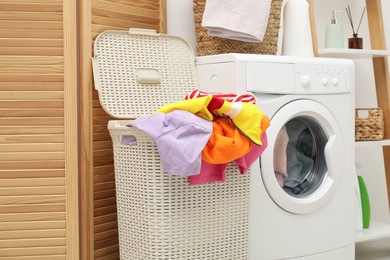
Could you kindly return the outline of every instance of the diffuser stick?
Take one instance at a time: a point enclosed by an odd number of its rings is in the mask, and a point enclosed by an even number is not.
[[[359,30],[363,17],[363,16],[366,10],[366,7],[364,7],[361,17],[359,23],[358,27],[356,31],[356,33],[357,35]]]
[[[355,34],[354,26],[353,25],[353,21],[350,8],[349,4],[347,8],[346,6],[346,10],[348,17],[349,20],[352,28],[353,34]]]

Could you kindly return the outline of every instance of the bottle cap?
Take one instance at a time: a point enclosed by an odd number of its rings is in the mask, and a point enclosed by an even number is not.
[[[336,11],[334,10],[332,10],[332,13],[331,24],[337,24]]]

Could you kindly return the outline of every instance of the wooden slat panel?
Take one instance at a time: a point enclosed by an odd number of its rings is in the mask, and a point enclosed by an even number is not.
[[[18,189],[12,188],[1,188],[0,191],[0,195],[3,196],[14,196],[33,195],[60,195],[64,194],[65,188],[64,186],[51,186],[45,187],[35,186],[37,187],[31,186],[33,187],[19,187]]]
[[[136,6],[132,3],[138,2],[136,1],[124,1],[120,4],[115,3],[102,0],[96,0],[98,1],[93,1],[92,10],[97,9],[101,9],[118,13],[127,13],[129,16],[128,20],[131,21],[132,19],[132,15],[148,18],[152,18],[159,19],[159,13],[158,6],[155,5],[152,9],[146,5],[142,6]]]
[[[0,100],[39,100],[54,99],[63,100],[64,96],[63,91],[2,91],[1,90],[0,95],[1,93]],[[41,107],[45,107],[45,104],[41,104]]]
[[[36,256],[16,256],[6,257],[2,257],[1,260],[65,260],[66,258],[66,256],[64,255],[38,255]],[[119,258],[120,257],[116,258],[119,259]]]
[[[31,30],[25,30],[27,31],[15,29],[17,30],[11,29],[0,29],[0,34],[2,37],[0,38],[24,38],[53,39],[62,39],[62,31],[56,30],[35,30],[37,29]],[[1,1],[0,3],[0,10],[1,8]]]
[[[29,204],[43,204],[60,203],[65,203],[65,199],[64,195],[44,195],[32,196],[26,195],[28,196],[4,196],[0,197],[0,205],[8,205]]]
[[[27,101],[23,100],[9,101],[1,100],[0,103],[0,108],[9,108],[13,107],[28,108],[38,108],[42,107],[42,103],[44,103],[46,108],[62,108],[63,106],[63,100],[57,100],[59,101],[53,100],[39,100]],[[0,90],[0,96],[2,92]],[[43,129],[41,128],[41,130],[45,130]]]
[[[0,214],[5,213],[20,213],[41,212],[65,212],[65,203],[61,204],[48,204],[24,205],[12,205],[0,206]]]
[[[92,16],[92,22],[96,24],[99,24],[112,27],[125,28],[129,28],[134,27],[135,23],[136,24],[141,27],[145,26],[150,27],[150,25],[158,25],[159,21],[159,19],[155,19],[136,16],[130,17],[133,18],[131,21],[118,18],[114,19],[109,19],[108,20],[106,16],[102,16],[94,15],[96,16]]]
[[[56,56],[63,55],[63,49],[59,47],[9,47],[0,47],[0,55],[17,55],[15,54],[27,55],[38,56],[36,55],[47,56]]]
[[[20,188],[20,187],[41,186],[64,186],[65,182],[64,178],[22,178],[18,179],[6,179],[1,181],[0,186],[1,187],[16,187]]]
[[[64,246],[54,246],[50,247],[30,247],[12,248],[8,249],[2,248],[0,248],[0,256],[19,256],[46,255],[61,254],[65,254],[66,252],[66,247]]]
[[[48,2],[49,1],[38,3],[34,3],[34,1],[23,0],[19,1],[7,1],[3,0],[1,1],[0,2],[0,10],[5,11],[9,11],[36,12],[41,12],[39,13],[49,12],[62,13],[63,8],[61,3],[55,4]]]
[[[63,47],[63,40],[61,39],[36,39],[32,38],[28,39],[29,38],[24,38],[10,39],[6,38],[4,39],[0,39],[0,47],[10,46],[19,47]]]
[[[24,12],[20,11],[16,12],[9,12],[0,10],[0,16],[1,20],[22,21],[62,21],[62,14],[60,13],[52,13],[32,12]]]
[[[64,109],[62,108],[32,108],[28,109],[20,108],[13,109],[5,108],[0,108],[0,116],[19,117],[45,117],[43,116],[52,117],[60,117],[64,116]]]
[[[0,142],[7,143],[64,143],[64,136],[62,135],[56,135],[54,134],[50,135],[46,135],[42,134],[44,135],[13,135],[15,136],[10,135],[6,135],[0,136]]]
[[[38,91],[62,91],[63,89],[63,82],[0,82],[0,91],[29,91],[33,90]],[[61,61],[62,63],[62,59],[57,59],[57,57],[54,59],[50,59],[48,56],[47,58],[49,58],[47,62],[52,65],[53,60],[57,65],[57,61]],[[42,64],[42,59],[36,59],[36,57],[33,59],[40,64]],[[13,60],[15,58],[12,56],[6,56],[8,57],[12,57]],[[7,63],[6,57],[5,59],[4,63]],[[26,64],[21,62],[20,62],[21,65]],[[27,59],[23,57],[21,57],[25,60]],[[41,58],[45,58],[46,57],[39,57]],[[30,63],[26,63],[27,64],[31,64]],[[1,64],[1,62],[2,58],[0,61]]]
[[[4,66],[0,66],[0,73],[15,73],[20,75],[21,74],[57,74],[62,72],[63,70],[63,66],[61,65],[56,66],[50,65],[44,65],[24,66],[6,65]],[[47,51],[46,55],[50,53],[50,49],[49,51],[48,48],[40,47],[37,48],[33,47],[27,47],[23,49],[30,49],[30,53],[35,49],[40,49],[38,50],[43,51]],[[22,53],[21,48],[15,48],[15,52],[18,53]],[[62,52],[61,48],[56,48],[55,51],[61,54]],[[1,53],[2,49],[0,46],[0,51]],[[11,52],[7,52],[8,55]]]
[[[30,221],[46,221],[61,220],[65,220],[65,216],[64,212],[51,212],[37,213],[33,213],[29,212],[31,213],[26,213],[6,214],[0,214],[0,222],[14,222],[19,221],[17,222]]]
[[[32,160],[64,160],[65,158],[63,150],[62,152],[22,152],[4,153],[0,153],[0,161],[11,161]],[[1,188],[2,184],[0,184]]]
[[[97,241],[96,242],[94,245],[95,249],[97,250],[107,247],[114,246],[118,246],[119,242],[119,239],[117,238],[112,238],[114,239],[109,239]]]
[[[26,65],[43,65],[41,66],[55,65],[59,66],[60,64],[63,68],[63,56],[21,56],[23,55],[14,56],[10,55],[0,56],[0,66],[13,66],[17,65],[21,66]],[[36,42],[57,42],[62,44],[63,40],[62,39],[58,40],[43,39],[35,39]],[[12,39],[12,41],[21,42],[25,42],[27,39]],[[11,39],[6,39],[2,38],[4,39],[0,39],[0,42],[5,43],[3,42],[8,41]],[[31,84],[36,85],[39,83],[37,82],[31,82]],[[11,83],[18,84],[15,82],[8,82]],[[63,89],[63,85],[61,85],[61,89]],[[29,42],[32,39],[28,39]],[[45,87],[44,90],[48,90]],[[38,91],[40,89],[35,89]]]
[[[117,253],[118,249],[118,245],[112,245],[114,246],[109,246],[101,249],[97,249],[95,252],[95,257],[98,259],[102,257],[109,256],[112,254]]]
[[[2,240],[1,245],[0,243],[0,248],[11,248],[30,247],[34,247],[55,246],[64,246],[66,245],[65,240],[64,238],[43,238],[41,239],[22,239],[6,240]]]
[[[58,161],[54,160],[52,161],[4,161],[0,161],[0,169],[3,170],[12,170],[16,169],[19,170],[23,170],[32,169],[30,170],[38,169],[42,169],[43,166],[47,169],[64,169],[64,161]]]
[[[9,152],[39,152],[43,150],[47,152],[59,152],[64,150],[64,144],[60,143],[44,144],[30,144],[26,146],[25,144],[18,143],[16,144],[2,144],[0,147],[0,153]],[[4,134],[0,126],[0,133]],[[62,128],[57,130],[62,131]],[[21,133],[24,134],[29,134],[27,133]],[[29,131],[28,129],[25,131]],[[0,173],[1,175],[1,171],[0,169]],[[11,132],[12,130],[8,131]]]
[[[46,82],[63,82],[64,78],[63,74],[42,74],[38,75],[30,74],[12,75],[1,73],[0,74],[0,82],[11,82],[9,81],[18,82],[29,82],[33,81]]]
[[[104,232],[106,230],[110,230],[117,229],[118,227],[118,225],[116,221],[112,222],[107,222],[103,224],[99,225],[95,225],[95,227],[94,231],[97,233]]]
[[[45,117],[37,117],[31,118],[25,117],[11,118],[13,117],[8,117],[6,118],[0,118],[0,126],[52,126],[56,126],[63,125],[63,121],[64,121],[63,117],[53,117],[49,118]]]
[[[30,178],[39,177],[43,178],[56,177],[64,177],[66,172],[62,169],[32,169],[24,170],[20,169],[14,170],[16,169],[10,170],[6,170],[2,168],[0,168],[0,175],[1,179],[23,178]]]
[[[8,21],[4,21],[0,20],[0,29],[24,29],[22,30],[36,29],[43,30],[41,29],[48,30],[62,30],[62,25],[63,27],[62,21],[58,22],[52,21],[48,22],[44,21],[14,21],[11,23]]]
[[[97,216],[95,219],[95,223],[93,224],[97,225],[109,222],[112,222],[117,221],[117,217],[116,213],[111,213],[113,214],[108,214],[101,216]]]
[[[23,230],[9,231],[4,231],[0,232],[0,239],[17,239],[38,238],[46,238],[50,237],[55,238],[63,238],[65,234],[65,229],[56,229],[52,230],[41,230],[27,231]]]
[[[52,229],[65,229],[65,225],[64,221],[34,221],[26,222],[28,221],[24,222],[14,222],[0,223],[0,229],[9,231],[16,230],[33,230]],[[1,242],[0,247],[2,247],[3,246]]]

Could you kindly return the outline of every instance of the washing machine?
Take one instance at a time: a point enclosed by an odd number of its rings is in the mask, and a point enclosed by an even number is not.
[[[343,260],[354,259],[355,214],[354,183],[355,177],[354,162],[354,65],[351,60],[341,59],[245,54],[222,54],[196,58],[201,89],[213,92],[237,93],[252,92],[256,97],[258,106],[270,118],[271,124],[267,130],[268,147],[259,159],[251,168],[249,226],[249,254],[251,260],[285,259],[328,260]]]

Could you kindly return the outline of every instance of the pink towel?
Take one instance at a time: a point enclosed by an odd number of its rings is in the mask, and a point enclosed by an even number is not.
[[[276,139],[274,147],[273,163],[274,167],[275,174],[279,184],[282,187],[285,180],[286,180],[287,176],[287,147],[289,140],[286,127],[284,126],[280,131]]]

